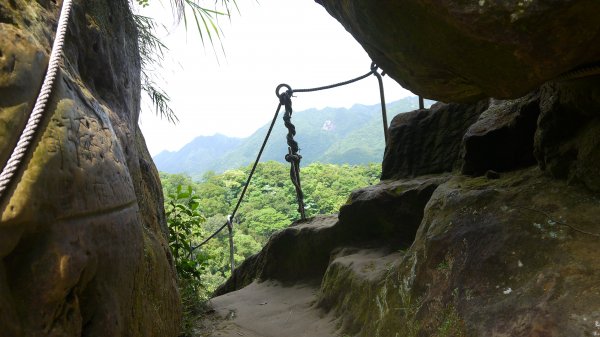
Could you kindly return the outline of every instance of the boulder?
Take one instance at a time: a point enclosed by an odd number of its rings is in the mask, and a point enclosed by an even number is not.
[[[363,329],[365,322],[372,322],[379,318],[381,304],[385,303],[385,298],[379,296],[381,289],[381,284],[384,284],[390,270],[394,269],[405,254],[403,250],[390,251],[390,249],[375,248],[365,249],[350,248],[341,250],[333,256],[326,273],[323,278],[318,296],[317,307],[338,318],[337,323],[347,335],[373,335],[377,336],[377,332],[373,333]],[[409,331],[405,331],[406,336],[411,336]]]
[[[385,305],[388,319],[380,318],[382,331],[396,331],[412,324],[425,336],[585,336],[600,333],[596,322],[600,321],[600,262],[597,258],[596,248],[600,239],[600,225],[597,220],[600,212],[597,196],[584,188],[548,178],[536,168],[507,173],[495,181],[482,178],[457,177],[442,185],[436,190],[426,208],[424,218],[414,243],[397,269],[388,275],[386,289],[400,289],[397,295],[391,295]],[[394,308],[400,307],[408,298],[412,301],[404,320],[398,320]]]
[[[302,238],[303,243],[285,239],[289,234],[274,235],[268,245],[254,260],[262,262],[253,266],[244,264],[247,274],[256,266],[270,265],[283,271],[295,269],[296,275],[279,284],[278,273],[262,274],[263,286],[253,282],[249,287],[214,299],[216,308],[226,319],[220,326],[225,327],[248,318],[243,300],[262,287],[268,288],[270,293],[252,297],[251,311],[265,320],[259,324],[244,323],[257,335],[267,335],[277,323],[266,318],[279,313],[274,309],[282,307],[276,295],[296,289],[290,285],[302,279],[307,265],[318,265],[323,274],[313,273],[313,282],[298,282],[295,287],[315,287],[320,284],[314,306],[305,302],[290,309],[304,317],[321,317],[305,321],[307,331],[335,319],[340,331],[323,330],[322,336],[354,335],[359,336],[394,336],[400,331],[407,336],[590,336],[600,333],[600,262],[597,256],[600,226],[597,221],[600,211],[597,194],[582,186],[551,178],[535,167],[505,173],[493,180],[482,177],[457,176],[447,177],[435,184],[422,178],[383,183],[375,194],[376,186],[355,195],[350,203],[344,207],[336,224],[329,218],[316,218],[304,225],[315,229],[328,223],[328,231],[315,231]],[[414,240],[408,245],[392,239],[399,230],[385,230],[386,219],[396,219],[397,228],[416,229]],[[436,186],[421,203],[411,203],[410,195],[420,190],[425,194],[426,186]],[[399,216],[398,209],[411,207],[423,214],[419,217]],[[388,201],[393,186],[405,191],[394,205]],[[307,250],[300,250],[311,241],[318,247],[318,256]],[[370,197],[371,211],[365,207],[348,211]],[[231,329],[225,329],[224,336],[235,336]],[[265,252],[275,246],[280,248],[270,253]],[[302,330],[289,335],[302,336]],[[324,267],[324,256],[330,257]],[[239,319],[235,311],[239,306]]]
[[[362,336],[394,336],[398,330],[410,336],[591,336],[600,332],[597,322],[600,321],[600,263],[596,253],[600,232],[600,226],[597,221],[600,211],[597,196],[584,188],[548,178],[536,168],[506,173],[500,179],[472,178],[465,176],[454,177],[436,189],[426,207],[420,227],[412,247],[401,252],[375,253],[360,256],[346,254],[333,260],[323,279],[320,305],[335,311],[350,334]],[[368,255],[371,262],[363,262]]]
[[[166,238],[166,226],[160,182],[137,123],[140,106],[140,62],[136,29],[127,0],[110,1],[106,0],[91,1],[75,0],[64,48],[65,58],[42,124],[31,149],[0,205],[0,325],[4,336],[178,336],[181,311],[174,270]],[[0,0],[0,165],[4,165],[23,128],[42,81],[54,35],[54,30],[61,3],[54,1]]]
[[[476,121],[479,116],[488,106],[488,100],[483,100],[475,104],[449,104],[439,103],[435,104],[429,109],[417,110],[395,116],[389,127],[389,139],[386,145],[382,167],[382,179],[404,178],[437,173],[449,172],[460,166],[460,152],[462,139],[467,129]]]
[[[573,183],[581,183],[596,192],[600,191],[600,136],[600,82],[600,76],[575,80],[550,83],[541,88],[541,112],[535,137],[535,155],[540,167],[556,178],[565,179]]]
[[[339,243],[359,245],[366,243],[372,243],[379,246],[407,247],[411,245],[423,217],[425,207],[435,189],[449,177],[441,176],[434,177],[426,176],[408,180],[393,180],[383,181],[378,184],[353,191],[346,204],[340,208],[338,226],[347,238]]]
[[[593,0],[556,0],[462,1],[435,0],[376,1],[364,0],[339,1],[333,0],[316,0],[353,35],[377,64],[404,87],[427,98],[448,102],[471,102],[487,97],[503,99],[518,98],[537,88],[543,83],[569,71],[598,63],[600,59],[600,2]]]
[[[285,284],[292,284],[300,282],[312,282],[320,280],[328,267],[332,254],[336,249],[350,245],[363,246],[381,246],[408,247],[412,242],[422,218],[425,206],[437,186],[445,181],[447,177],[423,178],[406,182],[400,181],[383,182],[377,185],[354,191],[350,197],[347,204],[342,207],[339,215],[319,216],[302,221],[294,222],[291,226],[273,234],[260,252],[247,259],[234,270],[233,276],[217,289],[213,295],[217,296],[241,289],[255,281],[276,280]]]
[[[492,100],[490,106],[482,113],[477,121],[469,127],[463,138],[461,154],[462,164],[462,174],[481,175],[490,170],[499,172],[512,170],[533,165],[536,163],[533,153],[534,136],[537,126],[537,122],[540,111],[540,101],[539,92],[537,91],[518,99],[502,101]]]
[[[318,216],[307,220],[295,222],[289,227],[274,233],[261,251],[247,259],[235,269],[233,275],[215,291],[215,296],[222,295],[242,288],[257,280],[262,281],[270,279],[288,283],[317,280],[325,273],[329,260],[330,252],[344,240],[339,229],[336,216]]]

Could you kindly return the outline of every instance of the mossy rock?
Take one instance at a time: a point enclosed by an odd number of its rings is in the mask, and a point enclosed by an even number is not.
[[[64,49],[65,58],[43,120],[32,146],[0,205],[0,335],[17,336],[178,336],[181,311],[175,275],[165,235],[165,220],[159,179],[137,124],[140,100],[140,62],[135,25],[127,1],[82,1],[74,1]],[[18,138],[38,92],[46,66],[60,4],[54,1],[0,0],[0,117],[0,164],[4,165]]]

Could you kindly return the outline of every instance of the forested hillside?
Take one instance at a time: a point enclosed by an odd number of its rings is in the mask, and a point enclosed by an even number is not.
[[[229,170],[221,174],[208,173],[201,183],[193,181],[189,175],[161,173],[166,208],[169,220],[171,242],[173,246],[177,236],[189,239],[191,246],[195,246],[222,225],[236,202],[248,174],[249,166],[239,169]],[[255,175],[235,219],[234,239],[236,247],[235,260],[238,265],[246,258],[259,251],[273,232],[286,227],[293,221],[299,219],[294,188],[289,179],[289,165],[270,161],[258,165]],[[307,216],[336,213],[341,205],[345,203],[352,190],[377,183],[381,172],[381,164],[373,164],[357,166],[314,163],[302,169],[302,184],[305,195]],[[229,248],[227,235],[225,231],[196,252],[190,261],[200,273],[202,293],[207,294],[211,292],[229,276]]]
[[[160,163],[160,171],[164,172],[177,173],[187,172],[188,173],[196,172],[198,168],[212,167],[214,163],[220,160],[224,154],[229,153],[243,142],[243,139],[230,137],[219,134],[211,136],[199,136],[178,151],[172,152],[165,151],[156,156],[154,160]]]
[[[296,139],[300,146],[303,166],[315,162],[342,164],[366,164],[376,162],[381,163],[385,146],[383,135],[380,104],[366,106],[356,105],[349,109],[339,108],[312,109],[293,113],[293,119],[297,132]],[[245,139],[231,138],[221,135],[199,137],[178,151],[172,152],[164,151],[153,158],[159,171],[171,173],[187,173],[195,180],[200,180],[205,172],[212,171],[219,173],[249,164],[253,161],[269,126],[265,125]],[[282,162],[287,151],[286,137],[287,130],[279,118],[263,155],[263,161],[272,160]],[[399,113],[413,110],[418,107],[418,98],[414,96],[387,104],[388,120]],[[430,106],[434,101],[426,101],[426,107]]]

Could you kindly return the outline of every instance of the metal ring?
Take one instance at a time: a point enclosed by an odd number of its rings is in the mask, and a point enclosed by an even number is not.
[[[377,70],[379,68],[377,64],[374,62],[372,62],[371,65],[370,69],[373,71]]]
[[[292,88],[287,84],[281,84],[277,86],[276,91],[276,95],[278,98],[282,95],[279,92],[281,88],[286,88],[287,90],[287,92],[292,92]]]

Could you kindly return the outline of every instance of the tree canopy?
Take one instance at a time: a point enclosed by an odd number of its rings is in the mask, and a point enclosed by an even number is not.
[[[289,177],[289,165],[270,161],[258,165],[256,172],[234,221],[235,260],[236,265],[260,250],[271,234],[288,226],[294,221],[299,219],[294,188]],[[244,185],[250,166],[219,173],[207,172],[201,182],[195,182],[188,175],[160,173],[167,210],[177,210],[177,204],[194,205],[193,211],[202,214],[202,221],[198,221],[188,230],[190,245],[195,246],[225,223],[227,215],[231,212]],[[377,183],[381,172],[381,164],[357,165],[341,165],[314,163],[301,169],[307,216],[337,213],[339,209],[346,201],[352,190]],[[200,281],[203,294],[208,295],[230,275],[228,237],[224,232],[204,246],[196,253],[203,265]],[[170,213],[169,226],[182,227],[184,212]],[[175,196],[182,196],[182,191],[186,191],[179,200],[174,200]],[[180,216],[173,219],[174,214]]]

